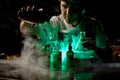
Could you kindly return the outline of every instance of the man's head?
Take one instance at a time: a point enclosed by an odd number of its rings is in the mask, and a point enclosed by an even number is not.
[[[72,22],[79,18],[79,15],[80,17],[83,13],[83,11],[85,7],[84,5],[85,5],[83,2],[83,0],[60,0],[60,5],[61,13],[67,22],[71,23]]]

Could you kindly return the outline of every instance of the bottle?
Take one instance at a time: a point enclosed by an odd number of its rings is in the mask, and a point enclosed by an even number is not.
[[[67,69],[70,70],[71,70],[74,65],[74,55],[73,57],[74,53],[72,50],[71,42],[70,44],[69,42],[68,51],[66,53],[67,59],[66,63],[67,61]]]
[[[68,61],[69,60],[73,60],[74,58],[74,52],[72,51],[72,47],[70,42],[69,44],[67,54]]]

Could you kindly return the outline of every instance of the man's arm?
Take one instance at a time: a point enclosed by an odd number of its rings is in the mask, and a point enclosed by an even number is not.
[[[96,44],[95,48],[97,55],[101,58],[103,62],[111,62],[112,60],[112,50],[110,44],[110,43],[104,31],[104,29],[102,25],[103,24],[101,24],[97,26],[96,29]]]

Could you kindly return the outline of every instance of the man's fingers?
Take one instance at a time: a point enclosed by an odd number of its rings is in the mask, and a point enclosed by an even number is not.
[[[35,7],[34,4],[31,8],[32,12],[33,11]]]
[[[25,11],[33,11],[35,7],[34,5],[32,6],[27,6],[27,10]]]

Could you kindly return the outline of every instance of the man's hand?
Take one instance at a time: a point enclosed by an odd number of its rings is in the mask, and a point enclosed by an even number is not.
[[[20,20],[24,20],[30,22],[37,23],[41,22],[39,23],[44,23],[45,21],[49,21],[52,15],[53,16],[57,14],[57,13],[55,9],[55,8],[52,7],[47,5],[39,4],[42,6],[36,7],[35,5],[22,7],[18,12],[18,17]]]
[[[95,41],[90,38],[83,38],[82,40],[83,44],[82,42],[83,47],[90,49],[95,49],[96,48]]]

